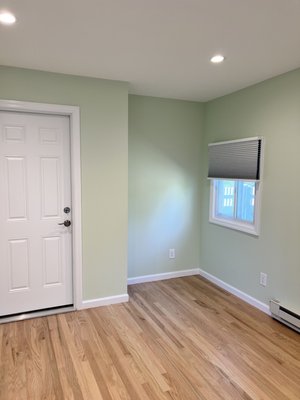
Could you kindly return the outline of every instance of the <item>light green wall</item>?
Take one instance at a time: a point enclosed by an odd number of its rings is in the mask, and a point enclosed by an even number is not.
[[[128,170],[128,91],[126,83],[34,71],[14,68],[0,67],[0,98],[72,105],[79,106],[81,115],[81,157],[82,179],[82,211],[83,233],[83,289],[84,299],[91,299],[127,293],[126,283],[127,275],[127,226]]]
[[[300,310],[300,214],[299,210],[300,190],[300,69],[205,104],[205,133],[203,146],[202,181],[203,191],[201,213],[201,240],[200,265],[205,270],[246,293],[266,303],[271,297],[275,297],[291,307]],[[207,144],[211,142],[257,136],[261,135],[266,139],[261,214],[261,234],[259,238],[208,223],[209,203],[209,183],[205,176],[207,172]],[[268,273],[268,285],[265,289],[259,285],[259,271]]]
[[[200,231],[199,227],[200,197],[199,179],[203,105],[199,103],[140,96],[129,96],[129,243],[128,266],[129,277],[161,273],[199,267],[199,251]],[[172,261],[168,257],[168,248],[176,248],[176,258]]]

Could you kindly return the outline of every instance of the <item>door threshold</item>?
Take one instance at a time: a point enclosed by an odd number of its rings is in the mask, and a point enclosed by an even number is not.
[[[9,315],[4,316],[0,317],[0,324],[5,323],[20,321],[34,318],[43,317],[58,314],[70,312],[75,311],[75,309],[74,305],[64,305],[66,306],[61,306],[45,309],[15,314]]]

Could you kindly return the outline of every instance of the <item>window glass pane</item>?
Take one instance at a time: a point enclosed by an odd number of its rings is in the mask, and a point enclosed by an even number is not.
[[[215,180],[215,191],[216,195],[215,202],[216,207],[215,209],[215,213],[217,217],[234,218],[234,211],[235,207],[234,203],[235,191],[235,181],[227,180]]]
[[[239,230],[258,235],[258,227],[256,217],[256,212],[257,202],[259,202],[257,182],[248,181],[215,179],[212,182],[212,192],[213,198],[210,204],[215,206],[214,208],[210,208],[210,222],[226,226],[230,228]]]
[[[255,182],[237,181],[237,219],[250,223],[254,223],[254,218],[255,196]]]

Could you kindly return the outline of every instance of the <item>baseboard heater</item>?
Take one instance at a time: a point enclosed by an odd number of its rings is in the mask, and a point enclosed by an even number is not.
[[[300,315],[280,305],[280,302],[277,300],[271,300],[270,303],[270,310],[273,318],[274,318],[300,333]]]

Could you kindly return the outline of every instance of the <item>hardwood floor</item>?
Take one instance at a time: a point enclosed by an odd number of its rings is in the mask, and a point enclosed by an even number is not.
[[[242,399],[249,400],[300,400],[300,335],[277,322],[233,296],[199,277],[188,277],[165,281],[129,286],[130,299],[129,303],[0,325],[0,400],[83,399],[118,400],[122,399],[161,400],[167,399],[198,400]]]

